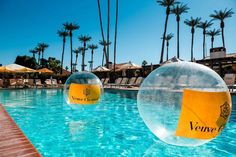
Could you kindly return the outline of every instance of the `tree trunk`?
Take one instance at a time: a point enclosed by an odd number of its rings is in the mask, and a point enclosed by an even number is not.
[[[98,6],[99,15],[100,27],[102,35],[102,39],[104,43],[105,41],[104,33],[103,29],[102,18],[100,4],[100,0],[97,0]],[[104,46],[105,48],[103,52],[106,58],[106,62],[108,63],[109,62],[108,59],[106,51],[106,46]]]
[[[82,61],[81,70],[84,71],[84,60],[85,56],[85,52],[86,51],[82,52]]]
[[[203,60],[205,57],[205,42],[206,32],[207,31],[203,30]]]
[[[44,50],[42,50],[42,59],[44,59]]]
[[[40,64],[40,55],[42,54],[38,53],[38,64]]]
[[[193,61],[193,50],[194,38],[194,31],[192,34],[191,49],[191,61]]]
[[[61,65],[61,75],[63,71],[63,66],[64,56],[65,44],[66,40],[64,36],[63,38],[63,47],[62,52]]]
[[[85,57],[86,46],[86,42],[84,42],[84,48],[82,58],[83,56],[82,61],[82,71],[86,70],[85,69],[84,67],[85,67],[84,61]]]
[[[102,66],[104,66],[104,59],[105,51],[104,53],[105,50],[104,49],[106,49],[104,45],[103,52],[102,62]]]
[[[72,66],[73,62],[73,58],[72,47],[72,32],[70,30],[70,42],[71,56],[71,64],[70,62],[71,66],[71,75],[73,72],[73,66],[72,68],[73,64]]]
[[[177,17],[177,58],[181,57],[180,56],[180,55],[179,48],[180,50],[179,45],[179,40],[181,39],[179,39],[180,25],[180,17]]]
[[[94,52],[92,48],[91,57],[91,68],[90,68],[92,72],[93,68],[93,58]]]
[[[76,59],[75,63],[77,66],[78,60],[78,53],[76,53]]]
[[[114,61],[113,66],[114,64],[113,69],[115,74],[116,59],[116,51],[117,37],[117,33],[118,19],[118,7],[119,9],[118,4],[118,0],[116,0],[116,14],[115,29],[114,44]]]
[[[224,34],[224,23],[225,22],[221,21],[221,30],[222,38],[223,46],[225,49],[225,45]]]
[[[166,60],[167,62],[169,57],[168,56],[168,52],[169,42],[167,40],[167,46],[166,44],[167,48]]]
[[[214,36],[212,36],[211,39],[211,48],[215,47],[214,46]]]
[[[161,53],[160,62],[161,64],[163,62],[164,48],[165,43],[165,39],[167,27],[169,15],[170,8],[168,7],[167,6],[166,13],[166,18],[165,23],[163,36],[162,45]]]
[[[109,63],[109,42],[110,38],[109,40],[110,32],[110,0],[108,0],[108,17],[107,30],[107,43],[108,43],[107,47],[107,51],[108,65]]]

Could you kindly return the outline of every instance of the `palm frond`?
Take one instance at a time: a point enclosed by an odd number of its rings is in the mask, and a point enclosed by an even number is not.
[[[73,31],[79,29],[80,27],[78,24],[70,22],[67,22],[63,24],[64,28],[69,31]]]
[[[39,52],[35,49],[30,49],[29,52],[32,53],[36,53]]]
[[[38,43],[38,47],[39,47],[44,50],[44,49],[49,47],[49,45],[45,43],[41,42],[43,43]]]
[[[76,54],[80,53],[79,48],[77,48],[72,51]]]
[[[220,35],[221,33],[220,29],[212,29],[214,30],[210,30],[205,33],[209,36],[214,36],[212,37]]]
[[[79,41],[83,42],[81,43],[87,42],[91,40],[91,37],[86,35],[82,35],[78,37]]]
[[[89,45],[88,44],[88,48],[93,50],[98,48],[98,46],[93,44]]]
[[[184,22],[185,24],[191,27],[194,27],[199,24],[199,23],[201,19],[201,18],[198,17],[194,19],[192,16],[189,21],[187,18]]]
[[[68,31],[64,29],[60,29],[62,30],[58,30],[57,33],[60,37],[64,37],[68,36]]]
[[[214,19],[212,20],[221,20],[222,21],[227,18],[232,17],[232,16],[234,13],[232,9],[232,8],[228,10],[227,8],[224,10],[218,10],[220,11],[214,10],[214,13],[209,16],[212,18]]]
[[[180,3],[176,0],[157,0],[156,2],[160,5],[165,7],[169,7],[176,4],[178,4]]]
[[[100,45],[105,46],[112,44],[111,43],[111,42],[108,43],[104,40],[105,41],[101,40],[99,42]]]
[[[187,13],[190,8],[186,5],[188,4],[179,3],[181,4],[174,5],[171,9],[171,13],[176,15],[180,15],[184,13]]]
[[[203,22],[198,22],[200,23],[196,26],[199,28],[201,28],[205,30],[206,29],[212,26],[213,24],[211,19],[211,21],[207,21],[207,20]]]

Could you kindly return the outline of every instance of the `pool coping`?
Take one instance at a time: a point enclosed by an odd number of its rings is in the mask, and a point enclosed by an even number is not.
[[[32,156],[37,157],[42,157],[41,155],[30,141],[18,126],[13,119],[8,113],[3,106],[3,105],[0,104],[0,151],[1,157],[15,156],[20,157]]]

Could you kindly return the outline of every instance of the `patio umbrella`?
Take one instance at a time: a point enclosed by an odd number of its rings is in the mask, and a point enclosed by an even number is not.
[[[175,62],[179,62],[184,61],[176,57],[174,57],[162,63],[161,65]]]
[[[131,62],[127,62],[129,63],[124,64],[121,66],[120,67],[118,70],[118,71],[121,70],[127,70],[132,69],[130,70],[135,69],[141,69],[142,67],[138,65]]]
[[[42,69],[37,70],[37,72],[46,73],[53,73],[53,71],[46,68],[42,68]]]
[[[16,64],[11,64],[4,66],[4,67],[11,72],[22,73],[29,73],[36,72],[36,70],[23,66]]]
[[[96,72],[107,72],[111,70],[103,66],[99,66],[91,71]]]
[[[12,71],[8,69],[4,66],[2,67],[0,67],[0,73],[5,73],[12,72]]]

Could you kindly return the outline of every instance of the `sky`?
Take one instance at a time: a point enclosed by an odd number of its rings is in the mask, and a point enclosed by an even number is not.
[[[32,55],[29,50],[37,46],[40,41],[49,44],[49,48],[45,52],[45,59],[50,56],[55,57],[60,60],[62,49],[62,41],[57,34],[57,30],[63,27],[61,25],[67,21],[79,24],[80,29],[74,32],[73,41],[73,49],[83,45],[78,41],[78,36],[83,35],[89,35],[93,39],[87,44],[97,44],[101,38],[100,26],[98,13],[97,0],[14,0],[0,0],[0,63],[4,65],[13,63],[17,55]],[[137,64],[141,65],[144,59],[150,64],[155,64],[159,63],[162,40],[161,35],[163,34],[165,18],[165,9],[157,4],[155,0],[119,0],[119,11],[117,45],[117,63],[132,61]],[[186,4],[190,9],[188,13],[181,16],[180,33],[180,58],[186,60],[190,60],[190,55],[191,37],[190,28],[183,23],[185,19],[200,17],[204,20],[211,20],[209,16],[215,10],[231,8],[236,12],[236,0],[178,0]],[[225,20],[225,38],[227,53],[236,53],[236,14],[233,17]],[[167,33],[173,33],[174,35],[170,42],[169,51],[169,57],[176,56],[176,23],[174,15],[170,15],[168,23]],[[195,35],[194,56],[197,60],[202,58],[202,47],[203,37],[201,29],[196,29]],[[111,0],[111,6],[110,41],[114,44],[115,12],[115,0]],[[107,35],[107,0],[100,0],[102,12],[105,35]],[[102,47],[99,45],[99,49],[95,50],[94,57],[94,67],[101,65],[102,59]],[[64,65],[70,67],[70,54],[69,39],[67,39],[65,54]],[[215,37],[215,47],[222,46],[221,36]],[[87,51],[85,64],[91,59],[91,52]],[[214,21],[214,25],[210,29],[219,28],[219,21]],[[113,61],[113,44],[110,49],[110,60]],[[210,37],[206,38],[208,53],[210,46]],[[79,56],[79,64],[81,64],[81,56]],[[80,65],[76,68],[80,70]]]

